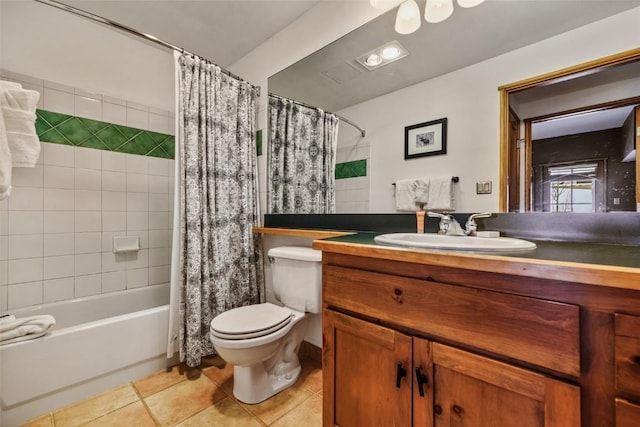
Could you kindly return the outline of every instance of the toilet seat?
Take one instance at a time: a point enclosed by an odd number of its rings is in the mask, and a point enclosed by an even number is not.
[[[211,334],[222,339],[237,340],[241,340],[260,337],[274,333],[288,325],[292,321],[293,315],[292,310],[269,303],[264,303],[232,309],[217,316],[211,322]]]

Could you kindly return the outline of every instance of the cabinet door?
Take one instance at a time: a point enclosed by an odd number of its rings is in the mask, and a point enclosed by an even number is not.
[[[616,414],[616,427],[637,427],[640,419],[640,406],[629,402],[623,399],[615,398]]]
[[[412,374],[411,358],[412,354],[412,341],[410,337],[399,332],[329,310],[323,310],[323,426],[337,425],[342,427],[373,426],[410,426],[412,422],[411,382]]]
[[[434,409],[435,426],[500,427],[563,427],[580,426],[580,391],[578,387],[511,365],[436,343],[431,343],[435,384],[434,395],[435,404]]]

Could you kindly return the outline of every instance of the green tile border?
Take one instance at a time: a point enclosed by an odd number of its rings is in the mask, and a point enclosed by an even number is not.
[[[261,156],[262,154],[262,130],[258,130],[256,133],[256,142],[257,156]]]
[[[367,176],[367,159],[359,160],[341,163],[337,163],[335,170],[335,179],[340,179],[353,178],[358,177]]]
[[[36,131],[40,141],[124,153],[171,159],[174,158],[175,137],[171,135],[119,125],[90,119],[42,110],[36,110]]]

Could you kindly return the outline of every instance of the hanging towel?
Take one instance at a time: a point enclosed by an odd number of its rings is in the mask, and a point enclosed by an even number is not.
[[[408,179],[404,180],[398,180],[395,185],[396,210],[401,211],[417,211],[418,207],[415,202],[416,186],[415,184],[416,180],[414,179]]]
[[[451,176],[446,177],[433,177],[429,178],[428,193],[427,203],[424,210],[437,211],[443,211],[450,212],[455,210],[454,202],[453,183]]]
[[[415,180],[415,197],[414,202],[419,206],[426,206],[429,202],[429,184],[430,178],[419,178]]]
[[[11,192],[11,183],[12,165],[11,152],[9,147],[3,115],[0,110],[0,200],[7,198]]]
[[[17,318],[11,316],[0,318],[0,345],[8,344],[33,339],[44,335],[56,324],[54,317],[50,315],[38,315],[24,318]]]

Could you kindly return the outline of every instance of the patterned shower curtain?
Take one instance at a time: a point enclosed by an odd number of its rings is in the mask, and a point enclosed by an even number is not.
[[[269,112],[270,142],[268,154],[268,208],[270,213],[335,213],[335,194],[334,181],[338,127],[338,119],[335,115],[316,108],[310,108],[287,98],[269,95]]]
[[[263,278],[260,239],[251,230],[259,224],[257,188],[255,132],[257,87],[224,74],[219,67],[196,57],[183,55],[178,59],[180,88],[178,98],[180,135],[178,142],[180,204],[178,208],[180,235],[178,283],[180,294],[178,322],[178,339],[181,361],[192,367],[199,365],[202,357],[214,353],[208,334],[212,318],[229,309],[259,302]]]

